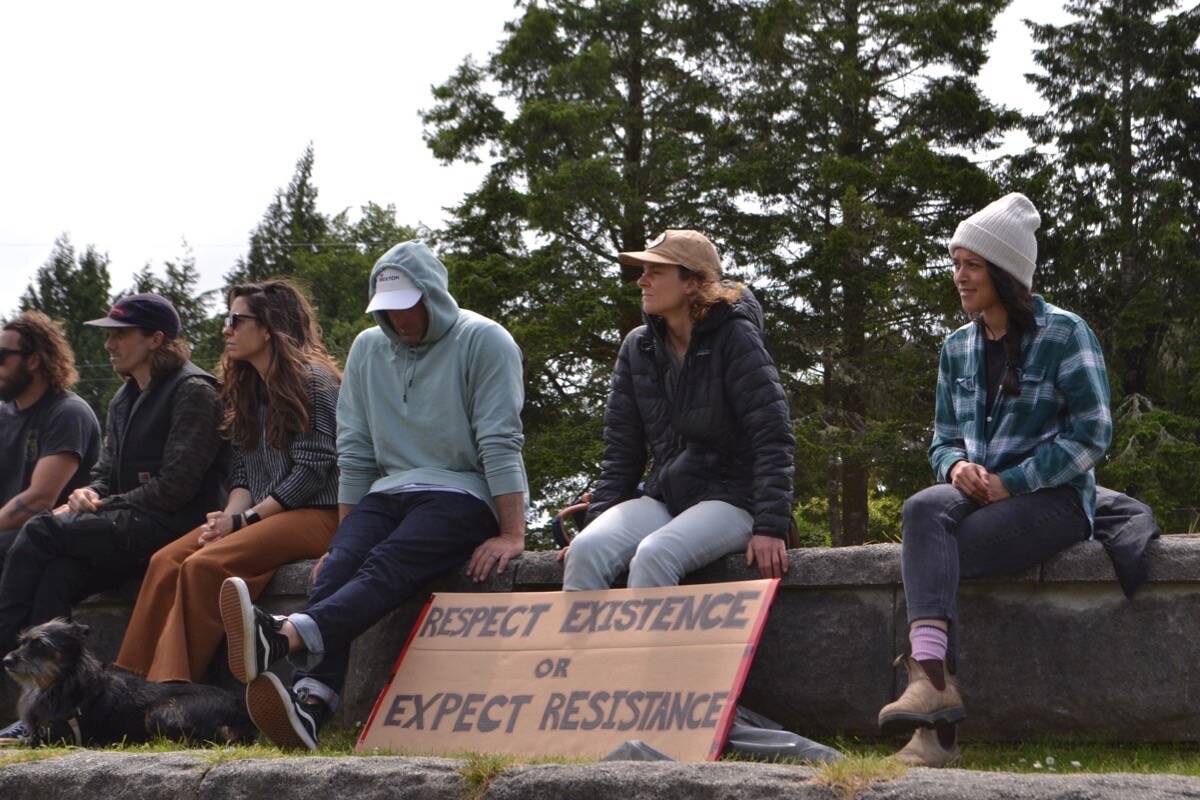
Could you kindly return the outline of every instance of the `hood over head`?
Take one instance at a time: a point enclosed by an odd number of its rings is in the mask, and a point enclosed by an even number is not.
[[[380,273],[390,270],[399,271],[408,277],[419,291],[429,317],[429,327],[421,344],[433,343],[443,337],[457,322],[459,314],[459,306],[448,290],[448,274],[445,267],[424,242],[417,240],[411,240],[394,246],[378,259],[372,270],[370,280],[370,296],[374,298]],[[383,332],[395,343],[402,342],[389,321],[386,311],[377,310],[371,312]]]

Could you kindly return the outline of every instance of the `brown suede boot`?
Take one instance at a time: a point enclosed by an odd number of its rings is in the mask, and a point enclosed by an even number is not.
[[[894,667],[904,662],[908,675],[908,685],[901,697],[881,709],[878,720],[881,730],[887,734],[903,733],[918,727],[931,728],[936,725],[958,723],[967,717],[954,677],[946,671],[944,661],[941,666],[945,689],[939,690],[935,687],[921,664],[906,656],[899,656],[894,663]]]
[[[909,766],[938,768],[952,765],[961,758],[961,751],[956,741],[948,750],[943,746],[934,728],[917,728],[909,741],[895,756],[897,760]]]

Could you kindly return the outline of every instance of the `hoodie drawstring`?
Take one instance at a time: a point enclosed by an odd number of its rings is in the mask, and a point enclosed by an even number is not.
[[[405,348],[405,360],[404,379],[403,402],[407,403],[407,395],[408,389],[412,386],[415,379],[415,374],[416,360],[413,356],[413,349],[410,345]]]

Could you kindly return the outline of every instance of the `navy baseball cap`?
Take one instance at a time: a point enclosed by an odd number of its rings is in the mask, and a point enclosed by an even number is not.
[[[155,293],[143,293],[130,295],[119,299],[110,309],[106,317],[84,322],[90,326],[113,328],[122,328],[137,327],[151,332],[161,331],[167,339],[174,339],[179,335],[181,325],[179,316],[174,306],[164,297]]]

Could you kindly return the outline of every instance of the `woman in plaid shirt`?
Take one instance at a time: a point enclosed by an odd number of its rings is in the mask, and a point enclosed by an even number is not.
[[[880,710],[879,724],[886,733],[915,731],[898,758],[913,765],[944,766],[959,757],[955,727],[966,715],[953,675],[955,661],[950,637],[957,622],[957,588],[960,578],[1019,572],[1090,536],[1095,502],[1095,469],[1110,443],[1112,430],[1106,369],[1098,341],[1084,320],[1031,294],[1040,216],[1028,198],[1016,193],[1001,198],[960,224],[949,244],[954,280],[964,310],[973,320],[948,336],[940,356],[933,439],[928,456],[939,483],[907,499],[903,511],[902,572],[910,625],[911,656],[904,659],[910,682],[902,697]]]

